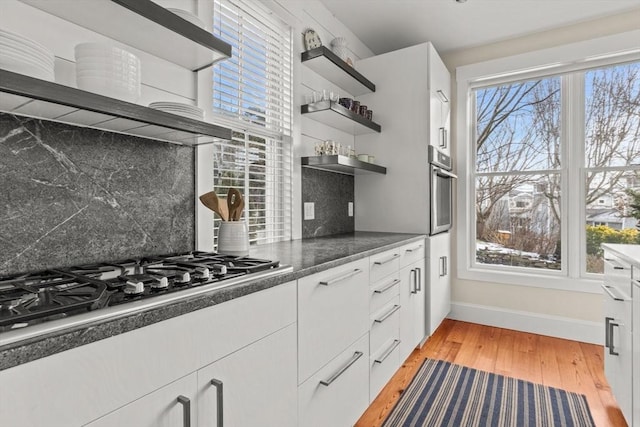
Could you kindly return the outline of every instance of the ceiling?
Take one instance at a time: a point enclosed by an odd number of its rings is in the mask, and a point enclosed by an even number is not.
[[[632,9],[640,8],[640,0],[469,0],[461,4],[454,0],[320,0],[333,15],[344,24],[376,55],[430,40],[440,53],[482,45],[619,13]]]

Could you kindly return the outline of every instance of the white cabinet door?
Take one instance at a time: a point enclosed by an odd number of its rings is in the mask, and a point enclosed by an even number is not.
[[[432,335],[440,324],[449,313],[451,308],[450,249],[450,233],[443,233],[438,235],[429,237],[429,244],[428,257],[429,269],[428,292],[426,296],[428,319],[427,318],[428,335]]]
[[[631,266],[621,261],[605,250],[604,256],[605,260],[605,272],[603,278],[603,310],[605,318],[605,342],[604,355],[605,373],[613,394],[628,423],[631,424],[632,418],[632,371],[633,367],[632,358],[632,305],[631,290],[632,275]]]
[[[435,50],[431,47],[429,54],[430,92],[431,103],[430,101],[431,115],[430,144],[449,155],[450,155],[450,117],[451,95],[451,79],[449,71]]]
[[[223,426],[228,427],[261,426],[295,427],[297,423],[296,325],[292,324],[202,369],[197,372],[198,390],[198,425],[205,427]]]
[[[353,425],[366,409],[369,403],[369,336],[368,332],[337,356],[300,386],[298,391],[299,413],[299,427],[344,427]]]
[[[402,308],[400,319],[400,341],[399,352],[401,361],[404,361],[426,336],[426,309],[425,305],[426,301],[425,292],[426,288],[425,277],[425,261],[422,259],[402,269],[400,273],[401,277],[400,292],[400,304]]]
[[[196,374],[194,373],[175,381],[100,418],[88,424],[87,427],[120,427],[124,426],[147,427],[183,427],[196,426],[195,413],[195,406],[197,382]],[[73,401],[68,404],[73,405]]]
[[[298,372],[298,380],[301,384],[315,372],[368,331],[369,307],[369,259],[366,258],[305,277],[298,280],[298,347],[299,351]]]

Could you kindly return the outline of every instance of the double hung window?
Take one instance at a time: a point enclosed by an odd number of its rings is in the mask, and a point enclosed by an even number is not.
[[[478,277],[510,283],[523,283],[515,277],[536,277],[526,284],[543,283],[544,278],[579,279],[596,278],[603,270],[601,243],[640,243],[640,56],[635,52],[620,57],[570,66],[542,67],[537,70],[468,80],[457,88],[467,91],[459,99],[467,104],[458,110],[468,112],[461,118],[467,130],[458,147],[464,159],[460,164],[468,178],[462,186],[459,209],[467,209],[459,218],[467,224],[462,227],[459,272],[462,278]]]

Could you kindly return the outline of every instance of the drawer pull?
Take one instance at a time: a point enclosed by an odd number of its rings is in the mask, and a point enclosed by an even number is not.
[[[393,254],[391,257],[385,260],[381,261],[376,261],[375,260],[374,265],[383,265],[388,263],[392,261],[400,256],[399,254]]]
[[[385,286],[374,290],[374,293],[382,294],[383,293],[394,287],[396,284],[400,283],[400,280],[399,279],[395,279],[390,283]]]
[[[420,249],[423,245],[419,244],[421,245],[416,246],[418,247],[406,249],[406,253],[407,252],[411,253]]]
[[[619,356],[619,353],[615,351],[614,340],[613,328],[615,327],[619,327],[619,324],[611,321],[609,321],[609,353],[610,355]]]
[[[611,286],[602,284],[604,285],[601,285],[603,289],[613,300],[618,301],[624,301],[623,297],[617,294],[617,291],[614,292],[614,290]]]
[[[223,427],[223,420],[224,422],[223,413],[223,407],[224,409],[223,400],[223,382],[216,379],[212,379],[209,384],[213,385],[216,389],[216,414],[217,412],[216,421],[216,427]]]
[[[341,281],[345,280],[354,276],[360,273],[362,273],[362,269],[356,269],[352,271],[343,275],[326,281],[320,281],[319,284],[324,286],[328,286]]]
[[[185,396],[181,395],[177,398],[178,403],[180,403],[183,407],[183,427],[190,427],[191,425],[191,418],[190,399]]]
[[[412,280],[410,280],[410,293],[413,294],[417,294],[418,290],[417,279],[418,272],[417,269],[411,269],[410,272],[411,277],[412,275]]]
[[[391,353],[397,348],[400,343],[400,340],[394,340],[393,344],[391,346],[385,353],[381,355],[381,357],[374,360],[375,363],[383,363],[386,358],[388,358]]]
[[[374,322],[378,323],[382,323],[383,322],[401,308],[401,306],[399,305],[394,305],[391,310],[384,315],[380,318],[379,319],[375,319]]]
[[[604,258],[605,262],[606,263],[610,264],[614,269],[619,270],[624,270],[628,268],[626,268],[618,262],[616,260],[608,258]]]
[[[610,346],[610,330],[609,323],[615,319],[611,317],[605,317],[605,348],[609,348]]]
[[[321,385],[328,386],[333,382],[340,376],[359,359],[363,356],[363,352],[356,351],[350,361],[341,368],[327,380],[321,380],[320,383]]]

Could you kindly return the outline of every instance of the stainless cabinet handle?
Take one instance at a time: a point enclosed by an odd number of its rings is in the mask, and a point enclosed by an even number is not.
[[[328,386],[333,382],[341,375],[359,359],[363,356],[363,352],[356,351],[353,356],[346,365],[341,368],[328,379],[326,380],[321,380],[320,383],[321,385]]]
[[[422,281],[421,268],[416,268],[417,286],[417,290],[418,292],[422,291]]]
[[[383,261],[376,261],[375,260],[374,265],[382,265],[388,263],[392,261],[400,256],[399,254],[393,254],[391,257]]]
[[[618,356],[620,354],[619,353],[615,351],[614,342],[613,328],[615,327],[619,327],[619,324],[611,321],[609,323],[609,354],[612,355]]]
[[[605,262],[606,263],[610,264],[614,269],[620,270],[624,270],[629,269],[624,266],[620,264],[620,263],[613,259],[608,258],[604,258]]]
[[[436,91],[438,95],[442,102],[447,103],[449,102],[449,100],[448,98],[442,90],[438,90]]]
[[[217,415],[216,420],[216,427],[223,427],[224,418],[223,415],[223,410],[224,406],[223,401],[223,382],[219,380],[215,379],[211,379],[210,384],[216,388],[216,411]]]
[[[440,258],[440,271],[439,276],[442,277],[447,275],[447,256],[443,256],[441,257]]]
[[[374,290],[374,293],[382,294],[383,293],[394,287],[394,286],[400,282],[400,280],[398,279],[394,279],[394,280],[385,286]]]
[[[329,280],[327,281],[320,281],[319,284],[324,286],[328,286],[347,279],[352,277],[357,274],[362,273],[362,269],[356,269],[343,275]]]
[[[421,244],[419,245],[415,248],[406,249],[405,251],[411,253],[420,249],[423,245]]]
[[[190,427],[191,425],[191,418],[190,399],[185,396],[181,395],[177,398],[178,403],[180,403],[183,407],[183,427]]]
[[[417,294],[418,289],[417,288],[417,280],[416,278],[418,273],[417,273],[416,269],[411,269],[410,272],[411,276],[409,277],[411,278],[410,283],[410,293],[413,294]]]
[[[386,358],[397,348],[400,343],[400,340],[394,340],[394,341],[390,348],[379,358],[374,360],[374,363],[383,363]]]
[[[624,301],[624,297],[621,296],[616,293],[618,292],[614,290],[611,286],[602,284],[601,286],[603,289],[613,300],[618,301]]]
[[[383,322],[401,308],[401,306],[399,305],[394,305],[390,311],[384,314],[381,318],[373,320],[377,323],[381,323]]]
[[[609,348],[610,346],[610,334],[609,323],[615,318],[609,317],[605,317],[605,348]]]
[[[447,147],[447,129],[443,127],[440,127],[439,129],[439,133],[440,141],[439,146],[446,149]]]

